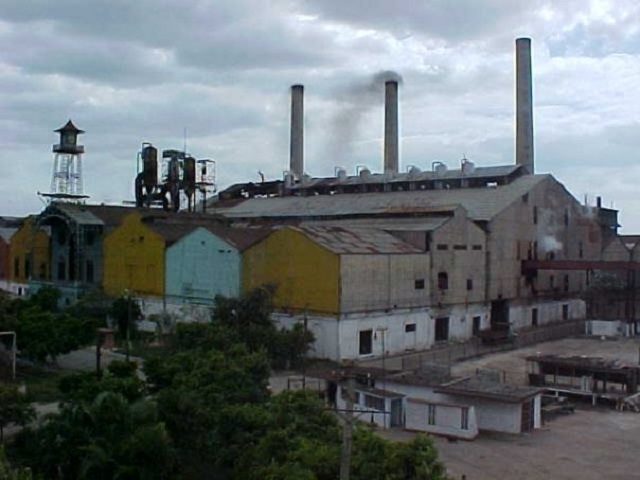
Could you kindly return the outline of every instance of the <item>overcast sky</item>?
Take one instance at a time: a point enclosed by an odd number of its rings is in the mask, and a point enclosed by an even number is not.
[[[38,213],[44,205],[35,192],[49,192],[53,162],[52,145],[59,140],[53,132],[71,118],[85,133],[78,142],[84,145],[84,189],[93,202],[117,203],[132,199],[137,153],[145,140],[161,149],[183,148],[186,133],[187,150],[197,158],[214,158],[219,190],[235,182],[258,181],[260,170],[270,179],[281,178],[289,163],[289,85],[305,84],[305,171],[312,176],[332,176],[337,165],[354,174],[357,165],[366,165],[374,172],[382,171],[383,86],[365,94],[375,74],[383,70],[397,71],[404,79],[400,92],[401,170],[412,164],[428,170],[436,159],[458,169],[463,154],[480,166],[514,164],[514,40],[521,36],[532,37],[534,84],[536,173],[553,173],[581,203],[602,195],[604,205],[619,208],[623,233],[640,233],[640,134],[640,3],[636,0],[368,0],[2,0],[0,8],[0,134],[4,174],[0,180],[0,215]]]

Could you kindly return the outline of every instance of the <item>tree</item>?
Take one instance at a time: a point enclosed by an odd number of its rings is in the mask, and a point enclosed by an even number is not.
[[[11,424],[15,424],[23,426],[35,419],[35,411],[29,402],[27,397],[15,387],[7,385],[0,385],[0,442],[4,442],[4,429]]]
[[[120,297],[113,301],[109,310],[109,315],[115,320],[117,327],[117,331],[121,338],[130,338],[127,336],[135,337],[137,330],[136,330],[134,321],[142,318],[142,311],[136,299],[129,295]]]

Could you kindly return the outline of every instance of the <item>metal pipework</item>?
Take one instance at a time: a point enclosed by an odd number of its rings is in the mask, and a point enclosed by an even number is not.
[[[385,82],[385,129],[384,152],[384,172],[394,174],[398,173],[399,169],[398,150],[399,152],[398,125],[398,82],[394,80],[389,80]]]

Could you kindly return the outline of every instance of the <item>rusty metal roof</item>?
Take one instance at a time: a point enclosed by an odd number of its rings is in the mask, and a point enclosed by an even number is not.
[[[317,218],[355,215],[430,214],[441,211],[449,211],[457,206],[463,206],[468,212],[471,219],[479,221],[488,221],[543,181],[554,179],[550,174],[521,176],[509,184],[492,187],[413,191],[409,192],[361,193],[309,196],[305,197],[297,196],[266,198],[252,198],[232,207],[216,209],[216,213],[232,218],[287,217]]]
[[[337,254],[385,254],[394,253],[398,254],[421,253],[421,250],[382,230],[371,228],[353,228],[329,226],[300,226],[296,227],[287,227],[302,233],[319,245]]]
[[[304,221],[299,225],[304,227],[309,226],[329,226],[351,228],[349,227],[364,228],[372,228],[389,232],[398,231],[433,231],[440,227],[450,219],[451,215],[437,215],[439,216],[412,218],[367,218],[345,219],[319,220]]]

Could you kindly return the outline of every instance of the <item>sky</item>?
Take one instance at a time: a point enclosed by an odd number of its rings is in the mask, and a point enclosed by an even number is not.
[[[619,209],[623,234],[640,233],[640,197],[636,183],[640,178],[640,3],[635,0],[348,0],[3,0],[0,9],[0,143],[4,175],[0,179],[0,215],[24,215],[41,211],[45,203],[36,193],[50,191],[53,163],[52,145],[60,140],[54,131],[70,119],[85,132],[78,142],[86,147],[83,162],[84,191],[93,203],[119,204],[134,197],[133,185],[141,142],[152,142],[159,150],[184,148],[197,159],[214,159],[218,191],[236,182],[259,181],[261,171],[267,179],[281,179],[289,164],[289,86],[298,83],[305,84],[305,172],[312,176],[332,176],[339,165],[352,175],[363,164],[373,172],[382,172],[383,85],[372,83],[381,70],[400,74],[400,169],[414,165],[427,171],[435,160],[457,169],[463,156],[482,166],[514,164],[514,49],[516,37],[532,38],[536,173],[552,173],[582,203],[594,204],[599,195],[604,206]]]

